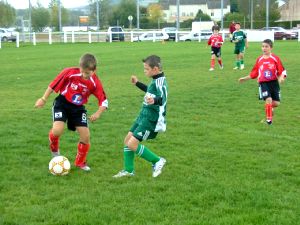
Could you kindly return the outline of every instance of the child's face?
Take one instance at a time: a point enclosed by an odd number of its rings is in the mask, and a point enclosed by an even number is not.
[[[151,68],[148,64],[144,63],[144,72],[146,76],[151,77],[156,75],[159,74],[160,71],[158,67],[155,66],[154,68]]]
[[[95,71],[87,69],[80,68],[80,71],[83,77],[86,78],[90,78]]]
[[[238,30],[240,29],[240,24],[235,24],[235,29]]]
[[[215,34],[218,34],[220,32],[217,30],[213,30],[214,35]]]
[[[270,54],[272,49],[270,45],[266,43],[262,43],[262,50],[264,55],[269,55]]]

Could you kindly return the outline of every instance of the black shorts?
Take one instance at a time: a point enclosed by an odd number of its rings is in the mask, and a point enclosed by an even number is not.
[[[272,80],[274,81],[266,82],[259,83],[259,98],[260,100],[264,100],[269,97],[270,97],[273,99],[271,100],[280,101],[280,87],[278,81],[279,80]]]
[[[221,55],[221,48],[213,47],[211,47],[211,55],[217,55],[215,56],[220,57]]]
[[[87,114],[87,112],[84,106],[82,105],[79,106],[71,103],[66,100],[64,96],[60,95],[54,99],[52,111],[53,121],[60,121],[67,122],[68,129],[74,131],[75,131],[77,126],[79,126],[88,127]]]

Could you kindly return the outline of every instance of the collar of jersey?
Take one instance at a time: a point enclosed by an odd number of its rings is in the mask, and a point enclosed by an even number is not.
[[[164,73],[162,72],[152,77],[153,79],[157,79],[164,76]]]

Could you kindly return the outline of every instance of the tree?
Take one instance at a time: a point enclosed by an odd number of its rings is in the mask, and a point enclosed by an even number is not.
[[[122,0],[119,5],[116,6],[113,10],[113,12],[111,17],[109,20],[109,24],[112,25],[118,25],[126,27],[129,27],[129,23],[128,18],[129,15],[132,15],[134,19],[133,20],[133,25],[135,24],[136,18],[136,1],[134,0]]]
[[[10,5],[4,1],[0,1],[0,26],[3,27],[7,27],[12,26],[15,22],[16,16],[16,12],[14,8]]]
[[[31,17],[33,30],[36,31],[40,32],[44,30],[44,28],[48,26],[50,22],[50,15],[49,10],[43,7],[38,3],[38,6],[32,8],[32,13]]]
[[[207,14],[203,13],[201,9],[200,8],[194,19],[196,21],[210,21],[212,20],[210,16]]]
[[[97,1],[99,1],[99,18],[100,28],[103,27],[108,27],[109,25],[109,18],[111,18],[113,13],[113,8],[110,4],[110,0],[89,0],[90,14],[90,18],[91,24],[95,25],[96,27],[97,23]]]
[[[163,20],[163,15],[162,6],[159,4],[150,4],[147,9],[147,15],[150,22],[155,23],[156,23]]]
[[[49,2],[50,16],[50,25],[55,28],[55,30],[59,31],[59,21],[58,4],[58,0],[51,0],[50,4]],[[68,21],[68,10],[61,6],[61,21],[62,25],[67,23]]]

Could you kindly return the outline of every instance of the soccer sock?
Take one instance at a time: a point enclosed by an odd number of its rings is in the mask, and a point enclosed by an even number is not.
[[[88,153],[90,146],[90,144],[87,144],[80,142],[78,144],[77,156],[76,154],[75,165],[78,166],[83,166],[86,162],[87,153]]]
[[[51,152],[58,152],[59,150],[59,136],[55,136],[52,131],[52,130],[51,128],[48,135],[49,139],[49,145]]]
[[[240,62],[241,65],[244,65],[244,61],[243,58]]]
[[[236,65],[239,69],[240,67],[240,61],[238,59],[236,62]]]
[[[265,106],[266,117],[268,121],[272,121],[272,104],[270,103],[266,103]]]
[[[132,172],[134,171],[134,155],[135,157],[134,151],[131,150],[127,147],[129,146],[125,146],[123,150],[124,150],[123,154],[124,158],[124,170],[131,173]]]
[[[222,65],[222,60],[220,59],[219,58],[218,62],[221,67]]]
[[[215,59],[211,59],[211,68],[214,68],[215,64]]]
[[[142,158],[143,158],[148,161],[152,163],[153,164],[159,161],[160,158],[146,147],[144,145],[140,144],[139,143],[137,150],[136,149],[136,154]]]

